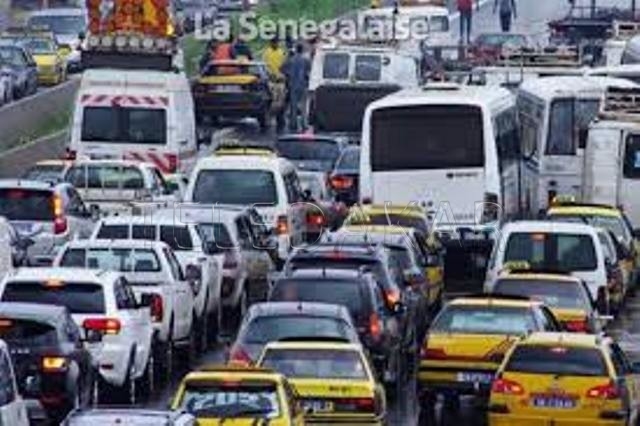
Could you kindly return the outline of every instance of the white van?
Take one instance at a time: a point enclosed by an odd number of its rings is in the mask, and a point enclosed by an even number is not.
[[[0,340],[0,425],[17,426],[28,426],[29,422],[26,404],[19,394],[11,359],[7,345],[3,340]]]
[[[399,92],[371,104],[365,114],[362,138],[360,164],[360,199],[363,203],[404,205],[417,204],[424,208],[436,231],[444,238],[464,237],[462,231],[490,231],[499,219],[516,215],[519,210],[518,177],[518,134],[514,96],[506,89],[494,87],[464,86],[449,83],[427,84],[424,88]],[[502,216],[495,204],[502,207]]]
[[[629,40],[640,33],[640,23],[632,21],[613,21],[613,27],[612,36],[604,41],[602,57],[603,55],[602,61],[606,67],[616,66],[622,64],[622,60],[625,49]]]
[[[582,198],[586,202],[619,206],[635,226],[640,225],[640,154],[640,87],[623,89],[608,89],[604,104],[597,120],[592,123],[589,129],[587,146],[585,151],[583,176],[584,178]]]
[[[496,279],[512,265],[524,264],[533,269],[566,271],[583,280],[587,285],[594,301],[600,297],[607,297],[607,270],[604,251],[596,229],[588,225],[575,223],[547,221],[520,221],[506,224],[500,231],[500,236],[494,247],[489,263],[484,288],[485,292],[492,292]]]
[[[634,87],[635,84],[627,80],[604,77],[574,77],[550,77],[525,81],[520,87],[517,94],[518,117],[521,129],[521,151],[524,158],[524,165],[522,169],[522,182],[525,210],[535,213],[546,209],[552,199],[559,195],[578,197],[581,191],[582,181],[582,162],[589,124],[596,117],[606,88],[610,86],[621,87]]]
[[[93,159],[125,159],[155,164],[164,173],[189,172],[195,164],[197,153],[195,114],[189,82],[185,74],[176,72],[151,70],[89,69],[84,72],[76,101],[69,149],[71,155],[83,155]]]

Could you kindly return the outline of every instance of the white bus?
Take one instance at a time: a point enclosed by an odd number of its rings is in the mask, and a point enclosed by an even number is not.
[[[597,115],[604,92],[608,86],[625,87],[633,86],[633,83],[627,80],[605,77],[563,76],[542,78],[525,81],[520,87],[517,93],[518,120],[521,128],[521,152],[523,157],[522,178],[522,204],[525,211],[536,213],[547,208],[550,201],[558,195],[580,197],[582,182],[582,165],[589,124]]]
[[[429,84],[422,88],[402,91],[370,104],[365,114],[361,146],[360,181],[360,198],[363,203],[406,205],[413,203],[425,208],[429,219],[434,222],[434,229],[442,239],[467,239],[466,234],[489,237],[498,220],[514,216],[519,212],[518,148],[519,144],[515,98],[508,90],[499,87],[463,86],[450,83]],[[496,207],[495,203],[502,207],[502,216]]]

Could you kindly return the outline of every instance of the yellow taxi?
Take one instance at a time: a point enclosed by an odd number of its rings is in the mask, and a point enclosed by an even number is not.
[[[630,364],[620,347],[611,339],[595,335],[568,333],[534,333],[520,340],[506,356],[492,384],[489,406],[489,426],[514,425],[568,425],[611,426],[636,425],[638,420],[638,407],[640,403],[640,384],[637,366]]]
[[[418,379],[422,406],[425,413],[433,409],[437,395],[442,394],[445,398],[445,406],[457,407],[460,395],[472,395],[478,397],[478,402],[485,403],[493,377],[506,353],[519,337],[533,331],[558,331],[562,328],[549,309],[541,302],[518,297],[480,295],[457,298],[445,305],[430,327],[422,347]]]
[[[67,69],[66,56],[64,49],[60,49],[53,34],[42,33],[44,34],[28,34],[22,43],[25,48],[30,51],[38,67],[38,80],[40,84],[47,85],[56,85],[65,81],[67,77]]]
[[[640,268],[640,242],[634,238],[632,225],[622,210],[613,206],[594,204],[579,204],[572,201],[559,199],[554,201],[547,211],[547,218],[551,220],[585,222],[591,225],[611,232],[615,238],[616,242],[622,249],[619,255],[619,263],[624,275],[625,288],[630,288],[637,281]]]
[[[381,385],[377,383],[373,371],[361,346],[357,344],[334,342],[279,342],[267,344],[259,360],[258,365],[275,370],[287,377],[297,393],[301,409],[306,413],[307,424],[315,423],[352,425],[356,424],[377,425],[384,424],[386,409],[385,393]]]
[[[391,205],[387,206],[383,205],[370,205],[356,206],[352,207],[344,223],[345,226],[352,226],[356,225],[365,226],[393,226],[405,228],[416,228],[422,235],[429,236],[429,224],[427,220],[427,215],[424,209],[416,205],[411,204],[407,205]]]
[[[499,276],[492,288],[493,293],[501,295],[520,296],[544,302],[562,325],[566,331],[592,333],[601,331],[601,322],[604,318],[599,316],[591,300],[589,290],[585,283],[580,279],[568,274],[529,270],[524,269],[508,271]]]
[[[301,426],[305,424],[303,412],[298,409],[293,390],[285,377],[274,371],[261,368],[235,365],[228,366],[212,366],[187,374],[182,381],[172,401],[171,408],[192,414],[201,426],[223,425],[228,426],[249,426],[257,424],[268,424],[274,426]]]

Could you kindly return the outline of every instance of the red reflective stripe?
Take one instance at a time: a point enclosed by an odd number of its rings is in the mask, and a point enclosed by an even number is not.
[[[91,95],[85,94],[86,95],[82,95],[81,100],[82,103],[86,103],[87,102],[91,99]]]
[[[151,105],[156,105],[156,100],[155,102],[154,98],[147,96],[146,96],[142,98],[146,104]]]
[[[166,106],[168,106],[169,102],[168,98],[166,97],[161,97],[159,98],[160,102],[161,102]]]
[[[95,96],[94,99],[93,99],[95,103],[100,103],[104,102],[107,98],[107,95],[99,95]]]
[[[126,154],[128,156],[135,161],[144,162],[146,162],[145,158],[140,154],[136,152],[130,152]]]
[[[128,96],[127,98],[129,102],[135,105],[139,105],[140,103],[139,99],[136,97],[132,96]]]
[[[159,168],[162,173],[168,173],[172,172],[170,165],[164,163],[162,159],[156,153],[148,152],[147,155],[153,164],[154,164]]]

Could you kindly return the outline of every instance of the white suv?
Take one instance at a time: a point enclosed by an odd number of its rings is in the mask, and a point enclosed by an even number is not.
[[[114,395],[113,389],[131,403],[135,403],[137,395],[136,387],[141,384],[145,395],[153,391],[153,376],[154,360],[152,351],[153,341],[153,330],[148,307],[137,303],[134,295],[124,276],[120,273],[71,268],[22,268],[7,276],[0,286],[0,300],[4,302],[19,302],[49,304],[64,306],[69,310],[75,323],[89,333],[99,333],[102,338],[86,345],[96,362],[100,377],[99,382],[99,399]]]
[[[166,378],[170,378],[175,361],[174,353],[178,346],[187,350],[190,357],[195,345],[195,337],[193,333],[194,309],[194,296],[192,288],[185,278],[181,268],[171,248],[161,242],[125,240],[118,241],[100,240],[74,241],[62,249],[54,264],[62,268],[71,268],[76,267],[94,269],[108,269],[123,273],[139,302],[150,306],[151,318],[157,344],[154,346],[155,358],[159,363],[160,370],[166,374]]]
[[[209,255],[204,252],[203,242],[195,226],[182,223],[174,217],[176,209],[159,210],[150,216],[120,217],[112,217],[104,219],[97,225],[92,238],[96,239],[115,240],[129,239],[136,240],[162,241],[170,247],[184,272],[185,278],[191,285],[193,291],[194,301],[193,311],[199,349],[207,350],[209,341],[215,341],[222,320],[221,303],[221,290],[223,259],[222,255]]]
[[[303,194],[295,166],[287,160],[278,156],[266,147],[223,147],[216,149],[215,155],[200,159],[190,178],[185,197],[185,202],[213,205],[230,205],[255,207],[262,216],[267,227],[273,230],[278,239],[278,255],[281,267],[292,248],[301,246],[304,242],[306,225],[306,214],[309,208]]]

